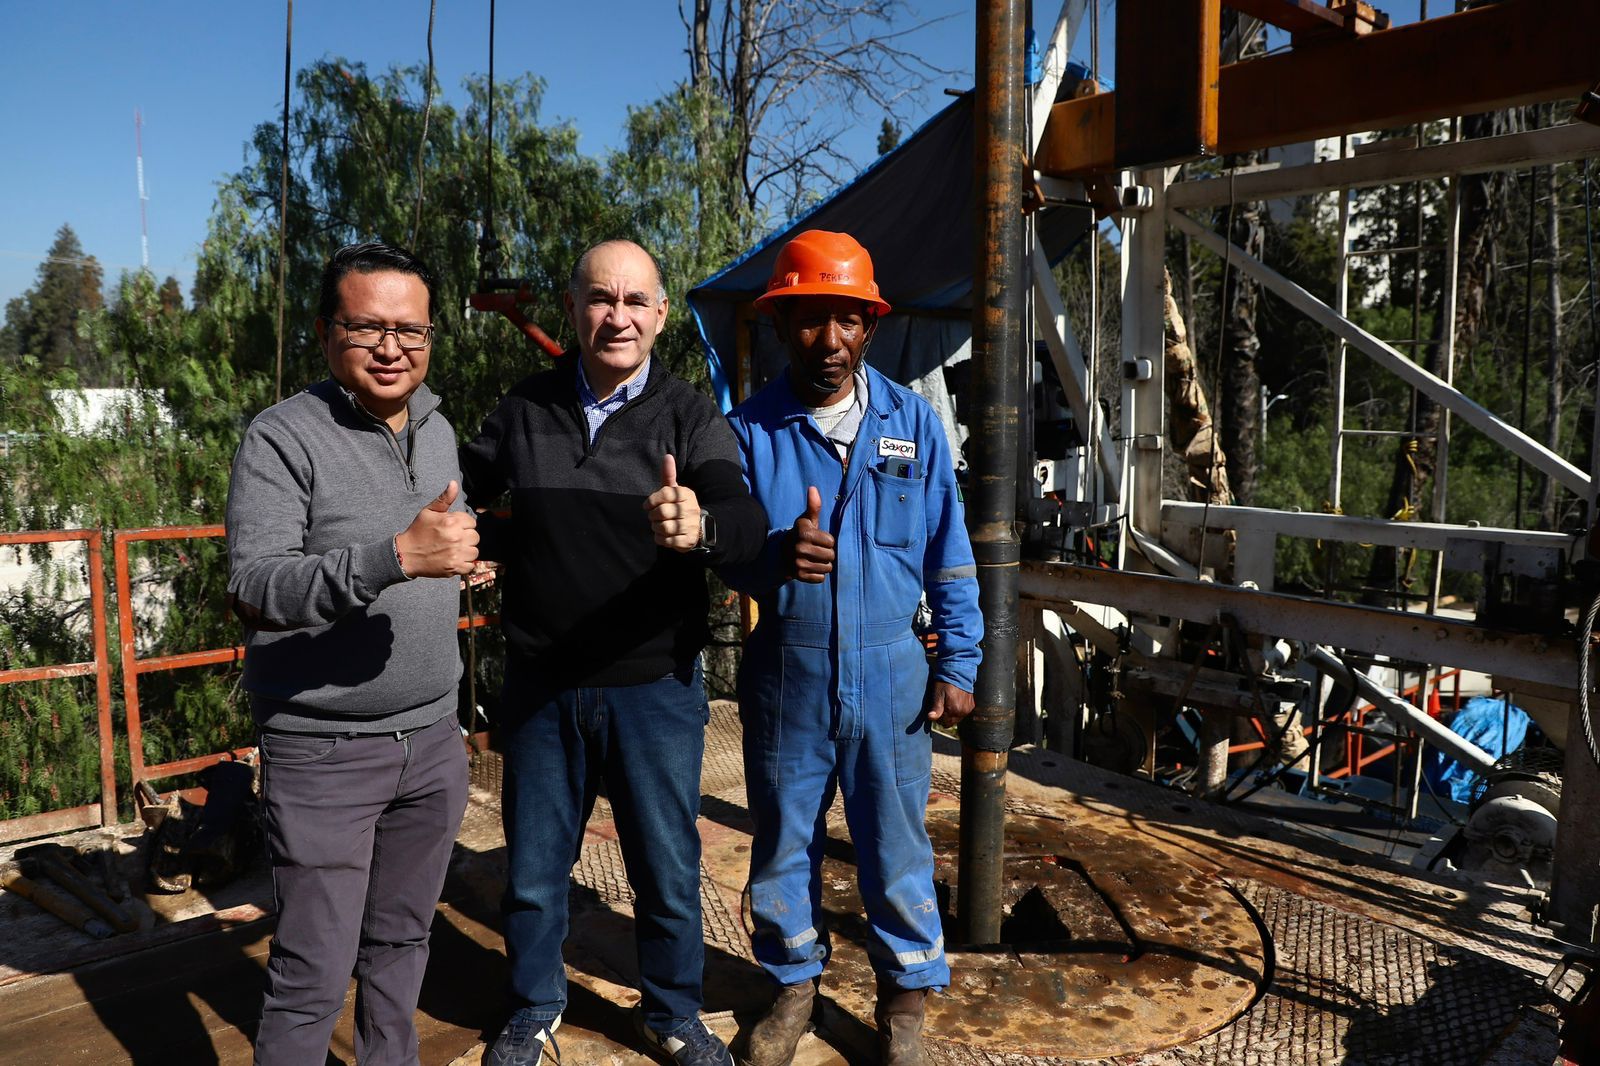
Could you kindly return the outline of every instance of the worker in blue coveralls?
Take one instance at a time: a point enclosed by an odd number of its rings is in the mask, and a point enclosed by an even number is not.
[[[842,791],[869,930],[868,948],[877,977],[877,1021],[882,1061],[893,1066],[922,1066],[928,1061],[921,1037],[926,995],[950,982],[933,880],[934,860],[924,821],[931,781],[931,722],[952,726],[971,711],[982,629],[976,574],[945,429],[929,403],[862,362],[880,317],[891,309],[879,293],[868,252],[848,234],[810,229],[783,247],[758,308],[772,315],[790,360],[786,371],[729,415],[752,494],[772,516],[799,514],[791,528],[771,530],[756,563],[721,570],[730,585],[757,597],[758,623],[746,645],[738,682],[749,802],[755,825],[749,878],[756,958],[778,985],[771,1010],[752,1028],[738,1059],[747,1066],[788,1066],[810,1018],[815,992],[830,951],[820,895],[825,819],[837,791]],[[925,595],[938,637],[932,669],[912,622]]]

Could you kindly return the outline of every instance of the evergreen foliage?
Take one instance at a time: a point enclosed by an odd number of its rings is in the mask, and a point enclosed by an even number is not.
[[[86,256],[76,233],[65,223],[58,231],[44,261],[40,265],[35,286],[7,303],[4,325],[0,327],[0,360],[9,363],[27,359],[47,374],[67,368],[75,372],[80,384],[87,387],[115,384],[108,377],[110,370],[95,348],[80,337],[77,328],[80,317],[102,308],[102,268],[92,256]]]
[[[527,279],[539,302],[524,311],[557,340],[571,340],[561,301],[572,261],[591,242],[610,237],[633,237],[660,254],[675,311],[655,350],[676,372],[705,381],[698,340],[681,304],[684,288],[725,261],[749,239],[755,219],[702,211],[732,178],[717,152],[698,157],[684,91],[630,113],[627,146],[601,161],[580,154],[576,128],[540,123],[541,84],[532,77],[495,85],[494,144],[487,146],[487,84],[473,78],[462,110],[434,100],[422,156],[424,200],[417,228],[417,167],[425,88],[421,69],[397,69],[373,77],[359,64],[329,58],[300,71],[292,114],[282,378],[285,396],[325,377],[326,368],[312,330],[322,263],[342,243],[375,237],[415,248],[437,273],[436,338],[429,376],[460,436],[470,436],[510,384],[549,362],[500,316],[469,313],[492,180],[492,232],[500,241],[499,275]],[[65,226],[31,291],[11,303],[0,339],[0,430],[17,434],[0,460],[0,529],[113,529],[221,523],[232,457],[248,421],[275,400],[280,127],[257,126],[244,167],[220,186],[187,307],[177,283],[138,272],[122,275],[107,307],[100,298],[100,270]],[[0,818],[92,802],[99,797],[95,691],[92,678],[0,686]],[[241,636],[225,607],[226,557],[220,537],[130,545],[135,626],[140,657],[234,646]],[[31,571],[28,584],[0,595],[0,669],[90,660],[88,578],[80,546],[0,550]],[[158,763],[246,745],[253,734],[233,666],[149,673],[139,681],[144,761]],[[86,431],[73,431],[54,391],[92,384],[121,384],[133,389],[111,419]],[[499,636],[487,628],[479,633],[477,700],[492,709],[499,673]],[[113,599],[111,612],[113,707],[124,707]],[[118,751],[119,789],[127,797],[127,752]],[[479,614],[495,610],[493,593],[474,597]],[[114,587],[109,537],[105,551],[107,596]]]

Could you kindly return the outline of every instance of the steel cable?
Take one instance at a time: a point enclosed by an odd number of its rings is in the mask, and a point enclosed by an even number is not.
[[[424,198],[424,165],[431,110],[435,63],[434,58],[433,37],[436,9],[436,0],[430,0],[430,7],[427,34],[427,50],[428,62],[424,87],[425,101],[417,155],[417,194],[414,223],[408,244],[414,253],[420,231]]]
[[[279,237],[278,246],[278,285],[276,315],[276,342],[274,403],[282,400],[286,266],[286,219],[289,166],[289,123],[290,119],[292,22],[293,0],[286,0],[286,21],[281,142]]]
[[[1579,711],[1585,740],[1592,758],[1600,765],[1600,743],[1597,743],[1590,703],[1591,645],[1591,636],[1597,618],[1600,614],[1600,594],[1597,594],[1587,610],[1584,621],[1579,633]]]

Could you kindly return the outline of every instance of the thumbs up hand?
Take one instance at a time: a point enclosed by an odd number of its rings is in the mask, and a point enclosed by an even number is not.
[[[451,510],[459,494],[459,485],[453,479],[438,496],[423,508],[409,526],[395,538],[395,548],[401,557],[403,570],[408,577],[445,577],[470,574],[477,559],[479,536],[476,530],[476,517],[470,513]]]
[[[833,568],[835,557],[835,537],[820,527],[821,494],[814,485],[808,488],[807,508],[795,521],[786,543],[786,564],[789,575],[805,583],[822,583]]]
[[[675,457],[669,453],[662,458],[661,487],[644,500],[644,508],[648,512],[655,543],[682,553],[692,551],[699,545],[701,534],[701,509],[693,489],[678,484]]]

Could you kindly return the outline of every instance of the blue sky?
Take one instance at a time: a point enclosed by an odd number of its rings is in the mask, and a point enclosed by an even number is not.
[[[218,182],[243,164],[246,142],[257,123],[275,118],[282,104],[284,4],[177,0],[77,0],[69,7],[0,0],[8,60],[0,66],[0,123],[8,165],[0,169],[0,305],[29,287],[59,225],[69,222],[112,280],[140,263],[140,219],[136,184],[134,110],[142,110],[151,269],[159,276],[176,275],[187,290]],[[502,3],[497,4],[496,79],[532,71],[547,80],[543,120],[571,119],[582,133],[581,150],[599,155],[619,140],[627,108],[661,97],[686,74],[685,36],[674,0]],[[427,0],[304,0],[295,6],[294,65],[332,54],[365,62],[370,70],[426,61]],[[437,78],[446,95],[457,100],[464,77],[487,70],[488,0],[441,0],[433,33]],[[971,0],[912,0],[919,21],[948,17],[906,39],[933,65],[958,71],[946,84],[968,89],[974,60]],[[947,104],[941,81],[912,109],[913,126]],[[873,160],[877,120],[849,146],[863,168]],[[1032,0],[1036,21],[1047,34],[1060,8],[1057,0]],[[1399,22],[1415,18],[1417,0],[1385,5]],[[1101,55],[1108,64],[1114,46],[1105,32]],[[1087,34],[1083,34],[1074,55],[1087,56]]]

